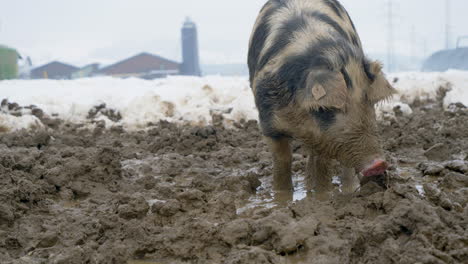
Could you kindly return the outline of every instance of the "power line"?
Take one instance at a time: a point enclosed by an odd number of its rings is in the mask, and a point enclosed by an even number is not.
[[[450,4],[450,0],[446,0],[445,6],[446,12],[445,32],[446,38],[445,43],[446,41],[446,49],[450,49],[450,45],[451,31],[450,33],[451,27],[450,23],[451,19]]]
[[[411,59],[411,63],[414,64],[415,64],[416,56],[416,34],[415,25],[413,24],[411,28],[410,39],[410,45]]]
[[[387,67],[389,72],[392,72],[394,69],[394,63],[395,65],[394,58],[394,48],[395,50],[394,43],[394,32],[393,15],[394,17],[393,10],[393,4],[392,0],[388,0],[387,12],[388,26],[387,52]]]

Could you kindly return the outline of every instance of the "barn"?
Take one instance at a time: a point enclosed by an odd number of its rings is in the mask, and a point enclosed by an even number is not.
[[[163,78],[167,76],[174,75],[201,76],[199,61],[198,36],[196,24],[188,18],[187,18],[183,25],[181,32],[182,48],[182,61],[181,63],[167,59],[157,55],[146,52],[139,53],[131,57],[101,68],[99,64],[90,64],[81,68],[61,62],[55,61],[31,70],[31,78],[36,79],[48,78],[51,79],[72,79],[97,76],[108,76],[120,78],[128,78],[132,77],[136,78],[149,79]]]
[[[57,61],[54,61],[33,69],[30,75],[31,79],[70,79],[73,73],[79,70],[79,68],[72,65]]]
[[[169,75],[176,75],[180,74],[180,69],[181,65],[178,63],[147,52],[144,52],[103,68],[96,72],[95,75],[109,76],[123,78],[127,78],[132,77],[146,79],[152,79],[165,77]]]

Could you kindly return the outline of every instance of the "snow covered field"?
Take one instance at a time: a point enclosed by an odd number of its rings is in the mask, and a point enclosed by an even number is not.
[[[225,120],[229,123],[234,121],[256,119],[257,115],[252,94],[246,77],[231,77],[210,76],[201,78],[195,77],[171,77],[164,79],[151,81],[132,79],[97,78],[59,81],[53,80],[16,80],[0,82],[0,99],[6,99],[10,102],[15,102],[22,106],[35,105],[49,115],[53,115],[72,122],[88,122],[87,117],[90,109],[105,102],[107,108],[119,111],[122,117],[117,123],[129,129],[136,129],[144,127],[148,122],[156,122],[162,119],[174,122],[188,122],[194,124],[208,124],[211,120],[211,111],[223,113]],[[379,114],[384,111],[391,112],[394,106],[401,105],[404,113],[410,113],[412,109],[406,104],[412,102],[416,98],[435,98],[439,87],[452,87],[445,99],[445,105],[458,102],[468,105],[468,72],[456,71],[449,71],[444,73],[423,73],[415,72],[394,74],[387,77],[391,82],[397,79],[394,85],[400,93],[392,100],[378,107]],[[0,126],[15,129],[27,128],[32,124],[40,125],[40,120],[29,114],[30,110],[23,109],[23,116],[14,116],[9,113],[7,108],[3,107],[0,113]],[[94,120],[105,120],[108,126],[115,124],[105,116],[99,114]]]

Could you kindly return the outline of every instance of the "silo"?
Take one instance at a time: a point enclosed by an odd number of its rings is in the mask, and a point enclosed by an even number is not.
[[[182,30],[182,54],[183,62],[181,66],[181,74],[184,75],[197,76],[201,76],[201,72],[200,67],[199,60],[198,41],[196,24],[188,18],[187,18],[183,25]]]
[[[0,45],[0,80],[11,79],[17,78],[18,74],[18,55],[17,51],[11,48],[4,46]]]

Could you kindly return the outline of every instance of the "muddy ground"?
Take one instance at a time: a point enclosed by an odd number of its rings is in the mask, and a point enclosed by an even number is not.
[[[93,129],[48,118],[43,121],[48,129],[0,133],[0,263],[161,263],[223,263],[230,264],[259,263],[468,263],[468,110],[462,105],[454,105],[444,111],[436,101],[413,104],[414,113],[407,117],[395,108],[396,119],[388,118],[380,122],[383,145],[392,165],[386,188],[370,182],[351,195],[341,194],[336,180],[332,199],[323,201],[302,194],[305,160],[300,145],[296,145],[293,165],[297,192],[293,204],[274,200],[270,191],[271,157],[254,121],[242,122],[229,129],[222,127],[216,117],[213,126],[201,127],[182,126],[164,122],[149,125],[145,131],[127,132],[120,127],[105,129],[99,121]]]

